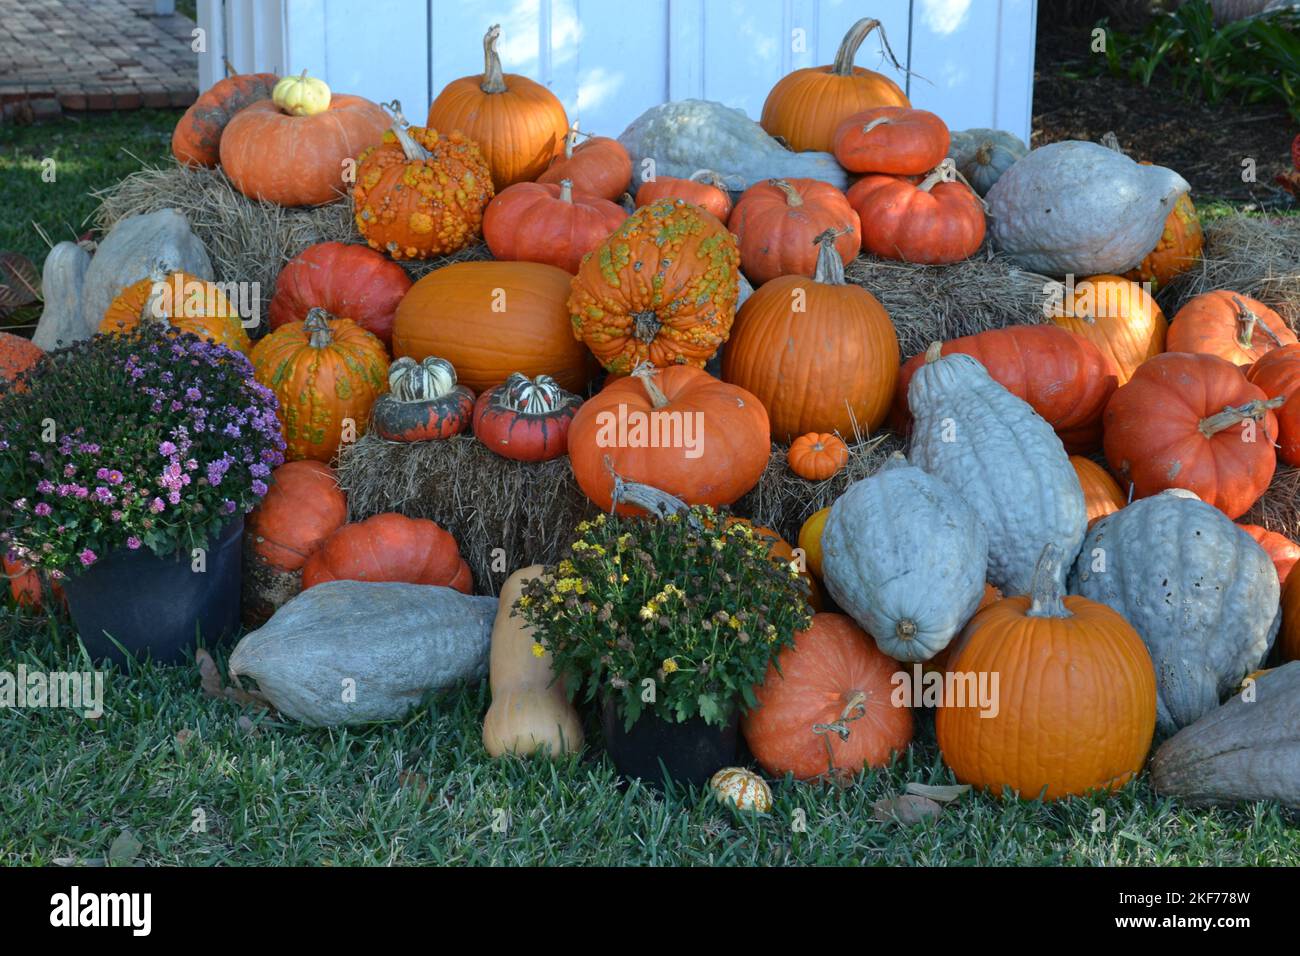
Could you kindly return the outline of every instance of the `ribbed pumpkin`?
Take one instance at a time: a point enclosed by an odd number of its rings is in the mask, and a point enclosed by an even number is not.
[[[626,480],[649,484],[688,503],[718,507],[733,503],[755,486],[770,457],[769,418],[761,403],[744,389],[722,382],[702,370],[685,365],[656,370],[647,365],[637,369],[631,376],[609,380],[601,391],[582,405],[568,428],[568,447],[573,473],[582,491],[603,511],[612,510],[613,470]],[[639,509],[620,503],[619,513],[638,513]]]
[[[1089,527],[1097,520],[1122,508],[1128,503],[1126,494],[1107,471],[1091,459],[1072,454],[1070,461],[1078,477],[1083,494]]]
[[[1166,344],[1167,351],[1211,354],[1227,360],[1238,366],[1249,366],[1270,352],[1284,346],[1297,344],[1297,337],[1276,312],[1255,299],[1231,291],[1217,290],[1199,295],[1190,300],[1176,313],[1167,333]]]
[[[161,320],[173,327],[247,355],[250,348],[250,341],[237,311],[217,285],[177,271],[165,277],[143,279],[123,289],[109,306],[99,327],[99,333],[107,334],[127,332],[137,327],[142,320]]]
[[[722,361],[723,378],[755,394],[769,411],[774,439],[784,442],[811,431],[853,435],[855,427],[865,433],[873,432],[885,420],[898,372],[899,348],[895,330],[884,308],[866,288],[844,282],[842,263],[828,232],[819,237],[819,263],[814,277],[784,276],[762,285],[742,306]]]
[[[787,454],[787,462],[793,474],[810,481],[823,481],[838,473],[848,463],[849,453],[845,442],[835,434],[810,432],[796,438],[791,444]]]
[[[387,346],[391,343],[392,327],[398,305],[413,283],[401,266],[375,251],[360,245],[326,241],[307,247],[281,269],[269,307],[269,326],[273,330],[291,322],[304,321],[311,308],[322,308],[332,315],[350,319],[374,334]]]
[[[617,140],[607,137],[593,136],[578,144],[578,124],[575,120],[565,139],[564,150],[537,179],[538,183],[558,185],[567,179],[576,191],[611,201],[617,201],[629,188],[632,175],[632,164],[628,152]]]
[[[349,319],[335,319],[323,310],[313,309],[305,321],[287,324],[256,343],[251,356],[257,380],[274,392],[280,404],[279,418],[286,443],[286,459],[329,461],[337,451],[346,431],[354,430],[358,438],[366,429],[374,401],[387,387],[388,360],[382,341]]]
[[[567,303],[574,336],[586,344],[607,371],[625,375],[647,360],[659,368],[677,364],[702,367],[725,340],[732,326],[739,289],[739,254],[735,240],[716,218],[689,202],[665,199],[639,209],[581,263]]]
[[[440,267],[417,281],[398,307],[393,334],[394,357],[409,356],[419,361],[431,355],[448,359],[456,369],[460,382],[479,394],[505,381],[515,371],[528,376],[549,375],[568,391],[584,392],[596,369],[589,351],[573,335],[567,306],[572,276],[556,266],[528,262],[462,262]]]
[[[1277,570],[1280,583],[1285,584],[1293,567],[1300,558],[1300,545],[1286,536],[1253,524],[1239,524],[1238,526],[1248,533],[1269,556]]]
[[[841,42],[833,64],[796,70],[782,78],[767,95],[761,115],[761,125],[770,135],[780,137],[796,152],[812,150],[830,153],[833,149],[836,129],[847,117],[876,106],[910,107],[909,100],[897,83],[882,74],[854,65],[854,59],[864,39],[881,25],[877,19],[863,18],[854,23]],[[882,45],[888,50],[882,29]]]
[[[358,159],[353,196],[357,229],[372,248],[384,251],[394,259],[423,259],[455,252],[479,239],[485,208],[494,195],[490,172],[476,143],[454,128],[446,137],[433,128],[406,127],[400,111],[395,108],[395,120],[380,143],[362,152]]]
[[[770,776],[782,777],[788,772],[801,780],[851,777],[866,767],[886,766],[892,755],[905,751],[911,741],[913,726],[911,710],[892,703],[892,677],[900,666],[878,650],[870,637],[843,614],[815,613],[808,629],[795,635],[794,647],[784,649],[754,692],[758,705],[742,717],[742,731],[757,761]]]
[[[938,166],[947,155],[950,141],[948,128],[937,115],[928,111],[889,106],[867,109],[848,118],[836,130],[833,151],[841,165],[852,172],[897,175],[924,175]]]
[[[472,592],[472,575],[452,535],[431,520],[407,517],[396,513],[383,513],[359,522],[344,525],[331,534],[305,564],[302,576],[303,590],[329,581],[346,580],[408,583],[450,587],[467,594]]]
[[[1277,465],[1273,447],[1278,425],[1264,391],[1249,383],[1231,363],[1216,356],[1169,352],[1149,359],[1111,399],[1104,415],[1104,447],[1108,465],[1121,482],[1132,482],[1134,498],[1145,498],[1168,488],[1185,488],[1234,519],[1247,511],[1267,489]]]
[[[171,144],[172,155],[182,164],[209,167],[215,167],[219,160],[219,144],[223,131],[234,115],[251,103],[269,98],[278,79],[274,73],[234,74],[220,80],[202,94],[185,112],[174,129]]]
[[[33,366],[45,354],[44,350],[37,346],[29,339],[6,332],[0,332],[0,378],[7,382],[12,382],[21,374]]]
[[[501,260],[519,260],[546,263],[576,274],[583,256],[601,244],[628,216],[621,206],[595,195],[574,192],[573,185],[567,178],[558,184],[518,183],[505,189],[488,204],[483,220],[483,235],[494,258]]]
[[[966,336],[943,343],[940,354],[964,353],[976,358],[994,380],[1027,403],[1052,426],[1069,452],[1089,451],[1100,446],[1102,435],[1102,413],[1116,386],[1116,376],[1110,364],[1093,343],[1080,336],[1052,325],[1017,325]],[[925,362],[924,353],[910,358],[900,370],[891,416],[891,426],[902,435],[911,428],[906,392],[917,369]]]
[[[336,472],[327,465],[316,461],[305,460],[286,463],[273,472],[268,492],[256,508],[246,516],[244,525],[243,604],[246,616],[257,622],[265,621],[276,610],[300,591],[302,567],[323,542],[347,521],[347,498],[338,485]]]
[[[843,265],[857,257],[861,244],[861,221],[841,192],[829,184],[813,179],[775,179],[749,187],[743,194],[728,219],[728,228],[736,236],[740,251],[741,269],[755,287],[781,276],[812,276],[817,266],[819,237],[829,231],[833,233],[835,247]]]
[[[366,148],[379,143],[390,122],[379,105],[357,96],[333,94],[328,110],[311,116],[288,115],[268,99],[250,103],[231,118],[220,138],[220,164],[233,186],[247,197],[290,206],[310,206],[337,200],[349,190],[344,177],[350,166],[348,160],[357,158]]]
[[[1189,193],[1184,193],[1179,196],[1166,220],[1162,235],[1156,247],[1132,270],[1125,274],[1126,278],[1140,282],[1150,282],[1152,292],[1158,291],[1169,283],[1172,279],[1194,267],[1202,256],[1204,240],[1202,227]]]
[[[1278,455],[1281,460],[1290,466],[1300,466],[1300,400],[1295,397],[1300,390],[1300,345],[1288,345],[1271,351],[1251,366],[1246,372],[1247,379],[1263,391],[1269,399],[1283,398],[1283,402],[1275,411],[1278,424]]]
[[[944,759],[959,781],[1000,795],[1006,787],[1023,798],[1050,800],[1120,787],[1141,771],[1152,741],[1156,717],[1156,686],[1153,665],[1139,635],[1120,615],[1107,606],[1076,596],[1064,596],[1059,581],[1060,551],[1050,544],[1036,570],[1032,596],[1005,598],[976,615],[950,668],[955,672],[999,676],[995,714],[985,713],[975,701],[959,707],[951,700],[936,713],[936,736]]]
[[[1123,385],[1143,362],[1165,350],[1167,323],[1158,305],[1138,284],[1115,275],[1096,275],[1073,286],[1065,286],[1061,305],[1050,316],[1052,322],[1092,341],[1114,366],[1118,384]]]
[[[557,97],[543,85],[521,75],[504,73],[496,47],[500,32],[500,25],[492,25],[483,39],[485,66],[484,74],[459,78],[447,84],[430,106],[426,125],[431,128],[460,131],[479,145],[490,169],[494,188],[499,191],[517,182],[536,180],[563,151],[569,123],[564,107]]]
[[[661,199],[681,199],[699,206],[712,214],[724,224],[728,222],[733,205],[724,180],[718,173],[707,169],[697,171],[687,178],[661,176],[643,183],[636,193],[636,207],[640,208]]]
[[[541,375],[533,379],[514,372],[504,383],[483,393],[475,404],[473,415],[474,434],[485,446],[505,458],[522,461],[546,461],[567,453],[568,430],[582,401],[580,397],[563,389],[549,376]]]
[[[388,368],[388,391],[375,401],[372,412],[372,427],[375,434],[389,441],[413,442],[445,439],[464,431],[470,426],[475,400],[474,392],[458,383],[455,368],[444,359],[430,356],[418,363],[410,357],[397,358]]]
[[[1300,661],[1300,575],[1296,575],[1283,589],[1281,601],[1282,623],[1277,639],[1279,657],[1284,661]]]
[[[979,198],[966,184],[956,181],[953,160],[944,159],[938,167],[918,182],[909,177],[866,175],[848,190],[847,199],[862,221],[862,248],[879,257],[923,264],[947,264],[968,258],[977,252],[984,240],[986,225],[984,209]]]

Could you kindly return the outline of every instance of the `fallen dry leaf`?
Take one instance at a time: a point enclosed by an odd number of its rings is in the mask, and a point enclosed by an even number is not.
[[[132,865],[142,849],[142,843],[128,830],[123,830],[113,842],[110,847],[108,855],[108,861],[111,866],[128,866]]]
[[[200,675],[201,688],[204,694],[215,699],[229,700],[241,705],[257,707],[274,713],[274,709],[264,697],[255,691],[250,691],[237,686],[225,686],[216,663],[205,649],[200,648],[196,652],[196,661]]]
[[[905,794],[900,796],[878,800],[873,805],[873,818],[882,822],[895,822],[910,826],[938,816],[942,813],[942,805],[926,797],[910,794]]]
[[[970,785],[928,785],[909,782],[904,789],[906,793],[928,798],[941,803],[947,803],[955,801],[967,793],[972,789]]]

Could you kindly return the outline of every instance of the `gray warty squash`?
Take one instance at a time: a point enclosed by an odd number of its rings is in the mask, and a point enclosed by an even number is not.
[[[1219,511],[1184,489],[1171,489],[1141,500],[1096,521],[1087,535],[1071,576],[1071,592],[1105,604],[1123,615],[1138,632],[1152,655],[1158,686],[1157,729],[1168,736],[1215,709],[1222,697],[1237,687],[1244,676],[1259,667],[1272,644],[1280,625],[1279,582],[1271,559],[1250,536]]]
[[[1078,477],[1054,429],[1026,403],[992,379],[977,360],[965,354],[940,355],[940,344],[934,343],[910,383],[907,399],[915,421],[908,460],[953,487],[977,513],[989,536],[988,580],[1009,597],[1029,593],[1037,561],[1047,543],[1056,544],[1063,556],[1062,568],[1067,569],[1077,554],[1086,528],[1086,508]],[[1064,585],[1064,572],[1057,577]]]
[[[833,599],[873,636],[882,652],[900,661],[926,661],[945,648],[977,608],[984,591],[988,551],[987,532],[969,505],[941,480],[909,464],[898,452],[874,475],[854,483],[833,505],[822,536],[823,579]]]

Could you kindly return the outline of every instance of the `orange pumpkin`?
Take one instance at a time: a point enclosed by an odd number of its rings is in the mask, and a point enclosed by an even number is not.
[[[490,169],[494,188],[498,193],[514,183],[538,180],[555,157],[562,154],[569,129],[569,122],[563,105],[547,87],[521,75],[504,73],[496,47],[501,28],[494,24],[483,37],[485,67],[484,74],[459,78],[447,84],[430,106],[426,127],[440,129],[459,130],[479,145]]]
[[[865,250],[879,257],[923,264],[945,264],[959,261],[974,255],[982,245],[986,230],[984,209],[980,199],[969,187],[955,179],[955,167],[951,160],[944,160],[935,170],[916,183],[912,178],[872,174],[863,177],[848,190],[847,200],[863,222],[862,243]]]
[[[359,522],[344,525],[332,533],[305,563],[302,574],[302,590],[333,580],[397,582],[449,587],[465,593],[472,592],[472,575],[452,535],[431,520],[407,517],[396,513],[383,513]]]
[[[564,390],[583,393],[597,369],[587,348],[574,337],[566,304],[572,277],[557,266],[527,262],[461,262],[438,268],[415,283],[399,305],[393,329],[394,357],[409,356],[420,362],[430,355],[446,359],[455,367],[459,382],[480,394],[504,382],[515,371],[527,376],[550,375]]]
[[[215,167],[219,160],[219,144],[223,133],[233,116],[249,104],[261,100],[269,100],[279,78],[273,73],[234,74],[220,80],[202,94],[185,112],[174,129],[171,144],[172,154],[182,164],[209,167]]]
[[[1300,398],[1296,397],[1300,390],[1300,345],[1288,345],[1273,350],[1253,364],[1246,372],[1247,379],[1262,390],[1270,400],[1280,398],[1284,401],[1276,410],[1278,425],[1278,455],[1283,462],[1292,466],[1300,466]]]
[[[636,207],[640,208],[662,199],[681,199],[699,206],[712,214],[724,224],[728,222],[733,206],[729,193],[721,176],[712,170],[698,170],[688,178],[661,176],[643,183],[636,193]]]
[[[716,507],[732,504],[755,486],[771,455],[768,417],[761,403],[745,390],[718,380],[702,370],[688,366],[673,366],[657,370],[647,365],[639,368],[630,376],[609,380],[603,389],[580,407],[569,426],[568,449],[573,473],[581,490],[603,511],[612,510],[613,470],[624,479],[651,485],[690,504],[705,504]],[[639,513],[640,509],[620,502],[619,513]]]
[[[795,438],[787,452],[787,462],[791,470],[798,476],[810,481],[823,481],[838,473],[847,464],[849,456],[847,445],[838,435],[827,433],[810,432]]]
[[[879,427],[888,412],[898,374],[899,348],[895,330],[883,306],[864,287],[844,282],[842,266],[828,232],[821,239],[819,267],[811,280],[802,276],[782,276],[758,288],[742,306],[722,361],[723,378],[755,394],[771,416],[773,437],[784,443],[810,431],[853,435],[855,428],[868,433]]]
[[[878,20],[863,17],[847,31],[832,65],[795,70],[778,81],[765,99],[760,124],[770,135],[780,137],[796,152],[811,150],[832,152],[836,129],[847,117],[876,106],[910,107],[910,101],[896,82],[879,73],[854,66],[854,59],[861,44],[870,33],[881,26]],[[882,45],[888,50],[882,29]]]
[[[249,352],[251,344],[238,313],[216,283],[201,280],[181,272],[175,272],[163,278],[145,278],[125,288],[112,300],[97,331],[104,334],[125,333],[137,327],[142,320],[161,320],[177,329],[245,354]]]
[[[220,165],[234,187],[249,198],[260,199],[286,206],[320,205],[338,199],[347,192],[348,160],[355,159],[367,148],[380,142],[390,122],[381,107],[358,96],[334,94],[326,111],[313,115],[296,116],[283,111],[269,99],[253,102],[234,115],[220,137]]]
[[[804,521],[800,528],[797,539],[798,547],[803,550],[808,568],[819,581],[822,577],[822,536],[831,508],[827,507],[815,512]]]
[[[1300,574],[1288,579],[1288,584],[1283,587],[1281,604],[1282,612],[1282,624],[1277,640],[1278,654],[1283,661],[1300,661]]]
[[[829,231],[833,231],[835,247],[843,265],[853,260],[861,249],[861,221],[842,193],[829,184],[813,179],[774,179],[751,186],[744,192],[728,219],[728,228],[736,236],[740,251],[741,269],[755,287],[781,276],[812,276],[817,266],[819,237]]]
[[[939,673],[947,673],[950,669],[950,663],[955,659],[964,643],[965,631],[954,637],[949,644],[927,661],[923,662],[923,668],[925,672],[935,671]],[[998,588],[986,582],[984,592],[975,612],[971,616],[970,620],[974,619],[976,615],[985,608],[1002,600],[1004,595]]]
[[[601,244],[628,216],[621,206],[595,195],[574,192],[572,183],[566,179],[558,185],[519,183],[507,188],[489,203],[483,222],[483,233],[492,254],[497,260],[521,260],[546,263],[576,274],[583,256]]]
[[[478,240],[485,208],[494,195],[490,172],[476,144],[456,129],[444,137],[433,128],[405,127],[399,110],[394,122],[380,143],[359,154],[353,196],[357,229],[372,248],[387,252],[394,259],[424,259],[455,252]]]
[[[1118,384],[1124,385],[1142,363],[1165,350],[1167,323],[1161,309],[1139,284],[1115,275],[1098,275],[1082,281],[1072,287],[1066,286],[1063,301],[1050,317],[1053,323],[1081,335],[1093,342],[1111,362],[1116,371]]]
[[[937,167],[947,155],[950,142],[949,129],[937,115],[928,111],[891,106],[880,106],[849,116],[837,129],[834,141],[834,153],[841,165],[850,172],[898,175],[924,175]]]
[[[31,367],[46,353],[29,339],[6,332],[0,332],[0,379],[7,382],[12,382]]]
[[[1061,552],[1050,544],[1036,572],[1032,595],[1006,598],[975,615],[960,639],[963,643],[950,665],[954,672],[999,676],[995,710],[967,700],[965,707],[950,699],[936,713],[936,736],[944,759],[959,781],[1000,795],[1006,787],[1028,800],[1042,796],[1047,800],[1120,787],[1142,770],[1155,729],[1156,683],[1150,656],[1139,635],[1118,613],[1104,605],[1076,596],[1063,596],[1058,580]]]
[[[1172,279],[1194,267],[1201,257],[1204,243],[1203,230],[1189,193],[1184,193],[1178,197],[1166,221],[1162,235],[1156,246],[1137,267],[1125,274],[1126,278],[1140,282],[1149,282],[1153,293],[1167,285]]]
[[[647,360],[659,368],[677,364],[702,367],[727,338],[734,319],[739,287],[739,252],[734,238],[718,220],[693,204],[680,200],[661,200],[638,210],[581,262],[567,303],[574,335],[584,342],[604,367],[614,374],[627,374]]]
[[[1167,333],[1166,350],[1173,352],[1203,353],[1219,356],[1239,366],[1249,366],[1273,350],[1298,343],[1297,337],[1276,312],[1255,299],[1231,291],[1216,290],[1193,297],[1176,313]]]
[[[1239,524],[1264,550],[1270,557],[1278,573],[1280,583],[1285,584],[1292,569],[1300,558],[1300,545],[1284,535],[1253,524]]]
[[[1089,527],[1097,520],[1126,506],[1127,498],[1124,491],[1107,471],[1091,459],[1071,454],[1070,461],[1078,477],[1084,497],[1087,522]]]
[[[54,601],[63,604],[64,594],[61,584],[56,580],[45,582],[42,573],[19,558],[10,558],[6,553],[0,556],[2,561],[4,574],[9,580],[10,593],[17,606],[39,610],[45,605],[47,586]]]
[[[575,121],[565,139],[563,154],[555,159],[542,175],[536,179],[538,183],[559,185],[567,179],[578,192],[616,202],[629,189],[632,173],[631,158],[620,142],[608,137],[590,137],[583,143],[577,145],[578,125]]]
[[[286,460],[312,459],[326,463],[336,454],[345,435],[359,436],[365,431],[375,399],[387,388],[388,359],[383,344],[377,337],[349,319],[335,319],[321,309],[312,309],[304,322],[288,323],[256,343],[251,356],[256,379],[275,393],[280,405],[279,416],[286,445]]]
[[[742,716],[742,730],[754,756],[768,774],[779,777],[791,772],[796,779],[849,777],[869,766],[878,768],[906,749],[912,738],[913,722],[910,708],[892,703],[893,677],[900,665],[879,651],[873,640],[846,615],[828,613],[815,614],[808,629],[796,634],[794,646],[783,650],[754,692],[759,705]]]

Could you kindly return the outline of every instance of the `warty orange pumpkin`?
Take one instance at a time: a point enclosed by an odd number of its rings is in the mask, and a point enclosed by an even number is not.
[[[843,265],[854,260],[861,247],[861,223],[858,215],[838,189],[818,179],[775,179],[753,185],[743,193],[728,219],[728,228],[736,237],[739,246],[742,271],[756,287],[780,276],[797,275],[811,277],[816,269],[818,258],[818,237],[829,231],[833,232],[835,248]]]

